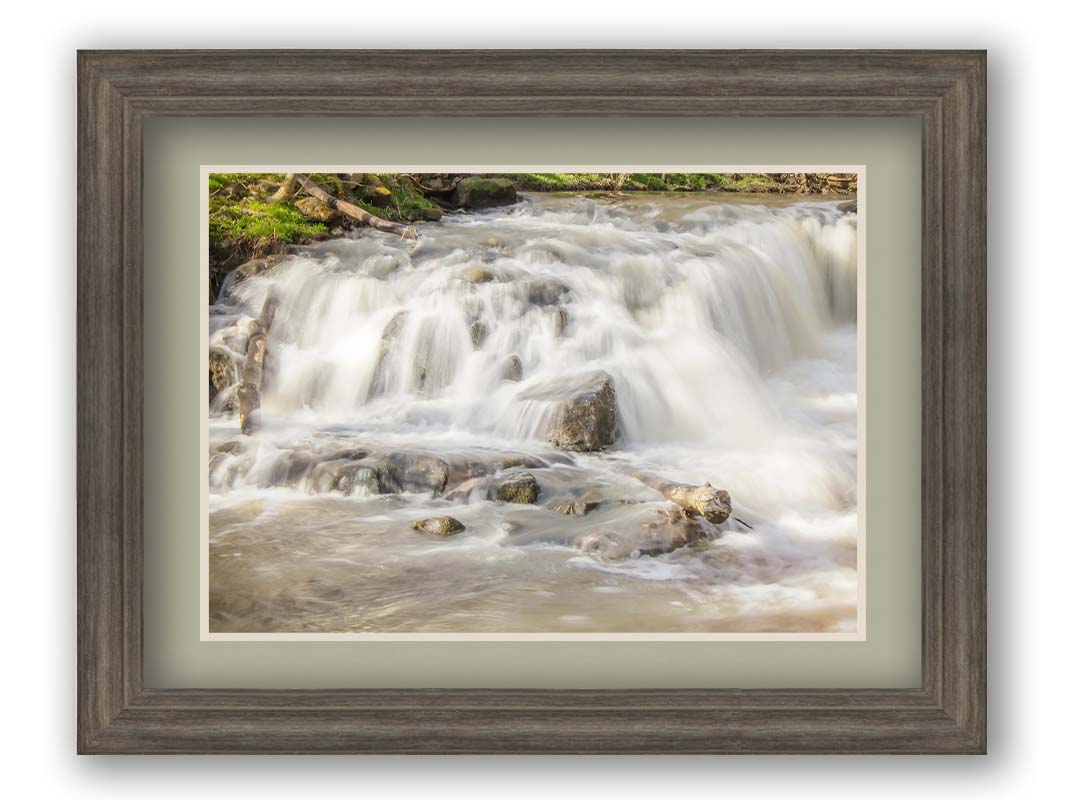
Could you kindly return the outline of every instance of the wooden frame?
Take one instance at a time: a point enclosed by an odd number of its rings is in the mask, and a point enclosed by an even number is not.
[[[78,750],[87,753],[806,753],[980,753],[985,751],[986,626],[985,614],[986,458],[985,230],[986,198],[985,52],[945,51],[91,51],[78,54]],[[146,688],[142,681],[143,376],[142,121],[150,115],[308,115],[907,115],[921,117],[923,129],[922,349],[922,496],[923,678],[921,688],[900,690],[671,690],[641,691],[354,690],[312,691],[186,690]]]

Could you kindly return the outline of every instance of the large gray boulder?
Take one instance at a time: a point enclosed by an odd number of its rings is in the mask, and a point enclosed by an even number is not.
[[[517,193],[511,181],[501,178],[468,177],[459,181],[452,196],[452,202],[458,207],[470,210],[476,210],[512,204],[517,201]]]
[[[535,387],[520,395],[520,399],[533,400],[554,400],[560,403],[546,437],[549,442],[565,450],[587,452],[598,451],[614,443],[618,430],[618,405],[613,379],[605,372],[599,370],[573,379],[566,379]]]

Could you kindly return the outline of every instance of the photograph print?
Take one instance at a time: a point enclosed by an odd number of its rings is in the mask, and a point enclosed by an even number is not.
[[[205,419],[202,638],[732,638],[863,639],[863,168],[821,166],[772,171],[682,170],[514,172],[480,169],[315,172],[292,167],[202,167]]]

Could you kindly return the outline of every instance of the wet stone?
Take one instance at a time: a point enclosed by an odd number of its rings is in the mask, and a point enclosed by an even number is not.
[[[453,517],[449,516],[436,517],[417,520],[412,522],[412,528],[418,531],[432,536],[441,538],[454,535],[464,531],[465,527],[460,521]]]

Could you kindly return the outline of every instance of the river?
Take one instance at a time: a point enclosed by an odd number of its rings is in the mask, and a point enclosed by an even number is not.
[[[248,327],[269,296],[279,303],[267,339],[267,365],[257,429],[242,437],[228,389],[214,398],[209,423],[209,616],[211,632],[332,633],[837,633],[857,630],[857,218],[824,199],[681,194],[532,195],[505,209],[446,215],[440,223],[421,225],[417,242],[368,229],[299,249],[263,274],[226,285],[209,314],[211,347],[240,363]],[[578,383],[590,374],[610,375],[618,401],[615,443],[600,452],[564,452],[545,440],[559,406],[545,388]],[[640,544],[671,512],[672,504],[635,475],[726,489],[734,514],[685,546],[651,551]],[[442,459],[450,469],[443,491],[405,485],[392,492],[354,471],[347,485],[335,482],[339,463],[378,463],[395,456]],[[533,476],[540,491],[535,505],[491,500],[493,480],[520,473]],[[442,515],[460,519],[466,531],[440,540],[412,529],[413,520]],[[566,504],[590,500],[588,514],[560,513]]]

